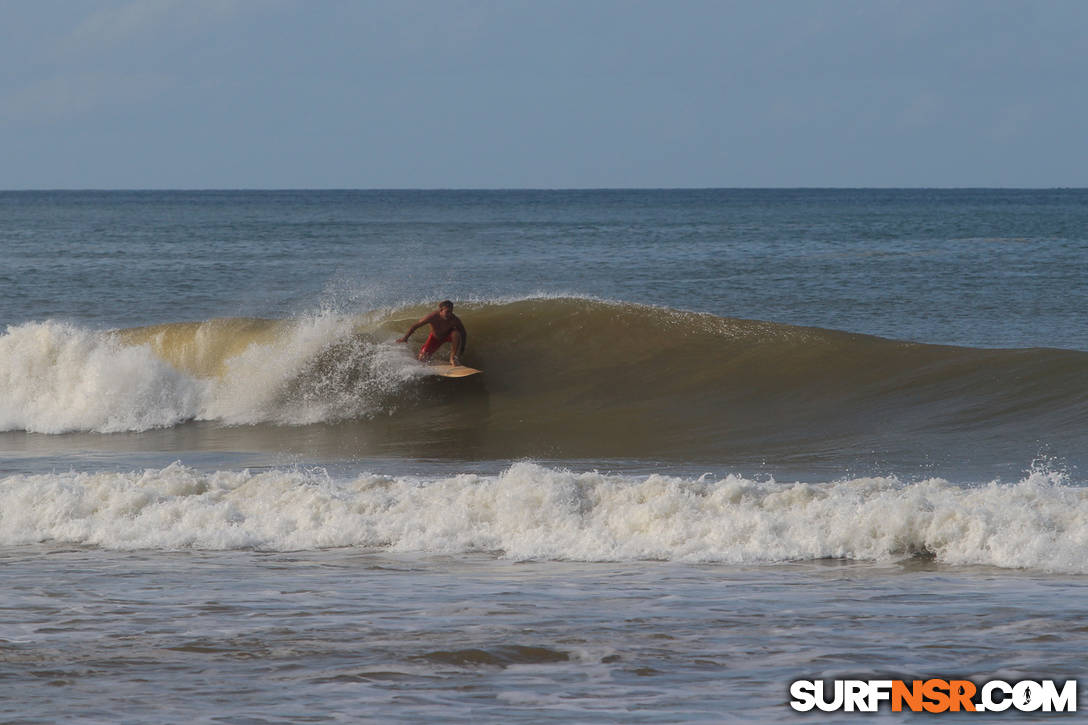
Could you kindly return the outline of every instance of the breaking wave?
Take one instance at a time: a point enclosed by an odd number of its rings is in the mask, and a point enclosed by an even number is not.
[[[907,484],[893,477],[862,478],[826,483],[781,483],[732,475],[720,479],[578,473],[521,461],[497,475],[467,474],[428,478],[366,474],[337,478],[321,470],[229,471],[206,473],[178,464],[146,471],[20,475],[0,479],[0,545],[22,545],[42,542],[120,549],[300,550],[349,546],[378,551],[450,553],[485,552],[521,560],[658,560],[744,564],[823,559],[895,560],[922,556],[950,565],[986,565],[1088,574],[1088,489],[1068,485],[1061,474],[1037,469],[1015,483],[961,487],[936,478]]]
[[[723,452],[837,451],[895,447],[922,451],[943,435],[949,447],[989,445],[1000,451],[1007,441],[1046,441],[1084,449],[1088,411],[1088,352],[1051,349],[995,350],[928,345],[847,333],[580,298],[532,299],[467,304],[458,309],[470,331],[465,363],[485,370],[485,375],[441,384],[414,360],[411,348],[393,342],[426,308],[409,307],[355,316],[322,315],[294,320],[219,319],[99,332],[52,321],[11,326],[0,338],[0,429],[46,433],[139,431],[199,420],[231,424],[298,425],[360,420],[378,434],[404,441],[449,440],[451,449],[497,458],[659,456],[692,459],[719,458]],[[399,452],[419,455],[422,445]]]

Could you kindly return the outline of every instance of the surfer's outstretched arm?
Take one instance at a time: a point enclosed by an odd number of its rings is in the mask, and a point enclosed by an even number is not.
[[[402,337],[397,339],[397,342],[401,342],[403,343],[407,342],[411,335],[419,328],[431,322],[431,318],[433,318],[436,313],[431,313],[421,319],[411,326],[407,333]]]

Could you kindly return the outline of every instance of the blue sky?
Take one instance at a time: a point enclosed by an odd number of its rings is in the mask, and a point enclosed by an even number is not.
[[[593,0],[394,0],[0,0],[0,188],[470,188],[920,186],[1088,187],[1084,69],[1088,67],[1088,3],[1071,0],[776,2]]]

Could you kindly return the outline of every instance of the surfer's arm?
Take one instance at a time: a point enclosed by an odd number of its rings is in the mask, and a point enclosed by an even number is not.
[[[411,326],[407,333],[402,338],[398,338],[397,342],[406,342],[413,333],[420,327],[430,322],[435,313],[433,313],[422,318],[417,322]]]

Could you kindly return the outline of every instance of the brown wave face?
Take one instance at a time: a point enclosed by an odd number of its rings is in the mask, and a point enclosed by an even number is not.
[[[478,434],[472,438],[485,452],[555,458],[578,457],[652,458],[704,461],[801,457],[812,460],[924,451],[923,458],[940,451],[951,457],[971,453],[968,448],[990,447],[993,453],[1008,455],[1008,446],[1024,447],[1030,460],[1041,444],[1083,440],[1088,411],[1088,353],[1054,350],[989,350],[918,344],[840,332],[583,299],[545,299],[468,307],[460,312],[470,332],[466,363],[486,370],[475,384],[436,390],[432,399],[436,416]]]
[[[514,302],[459,305],[457,311],[469,329],[465,363],[485,370],[483,375],[459,380],[389,376],[389,353],[400,355],[400,366],[412,366],[410,353],[392,341],[427,309],[404,309],[355,325],[313,354],[274,395],[278,412],[250,422],[313,422],[315,418],[293,419],[290,411],[321,397],[338,402],[306,433],[264,433],[301,448],[333,439],[354,455],[475,458],[612,459],[834,463],[857,460],[1031,459],[1046,444],[1058,455],[1084,452],[1088,411],[1088,353],[1045,349],[991,350],[928,345],[825,330],[585,299],[532,299]],[[253,344],[274,347],[288,335],[291,323],[260,320],[226,320],[121,331],[129,343],[146,343],[179,368],[198,375],[220,375],[232,359]],[[412,353],[423,340],[422,330],[411,343]]]

